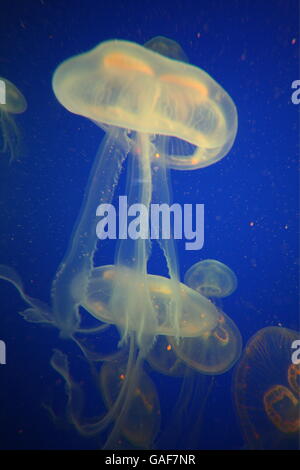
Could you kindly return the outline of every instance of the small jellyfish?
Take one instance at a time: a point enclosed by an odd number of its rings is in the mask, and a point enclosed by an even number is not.
[[[219,261],[211,259],[207,259],[196,263],[186,272],[184,281],[188,286],[197,291],[206,297],[221,298],[231,295],[237,289],[237,279],[235,273],[227,266]]]
[[[149,49],[162,55],[179,61],[185,62],[189,62],[188,58],[186,54],[180,45],[180,44],[175,41],[163,36],[156,36],[151,39],[144,44],[144,47]]]
[[[2,141],[2,146],[0,150],[1,153],[6,153],[10,155],[10,163],[18,158],[20,151],[20,132],[14,118],[13,114],[21,114],[26,110],[27,106],[26,100],[18,88],[10,81],[0,76],[0,83],[5,85],[2,87],[4,99],[0,101],[0,137]]]
[[[299,338],[299,332],[280,327],[266,327],[256,333],[249,341],[244,351],[235,373],[233,385],[234,398],[239,419],[245,439],[251,449],[299,449],[300,435],[300,418],[299,409],[300,401],[299,386],[300,366],[292,363],[291,359],[292,351],[291,346],[293,341]]]

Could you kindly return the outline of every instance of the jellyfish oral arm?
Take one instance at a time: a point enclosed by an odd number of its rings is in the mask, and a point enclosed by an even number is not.
[[[116,252],[115,261],[116,266],[120,270],[116,280],[110,304],[110,310],[113,312],[119,312],[121,307],[126,313],[125,317],[126,321],[124,327],[121,332],[122,341],[127,339],[129,332],[133,327],[137,332],[137,338],[140,348],[142,345],[147,349],[152,343],[152,338],[148,333],[146,341],[145,334],[156,330],[156,315],[150,297],[149,290],[146,278],[147,274],[147,263],[150,253],[150,242],[149,237],[140,238],[134,239],[128,238],[119,240]],[[152,183],[150,151],[150,142],[149,137],[145,134],[137,134],[138,144],[142,150],[140,155],[136,156],[132,156],[130,163],[130,169],[127,173],[127,182],[128,200],[130,207],[137,203],[142,204],[148,212],[152,195]],[[130,268],[132,275],[130,278],[124,277],[122,268]]]
[[[114,191],[118,181],[123,161],[128,153],[125,134],[123,130],[112,128],[99,148],[86,190],[82,207],[73,231],[68,249],[59,267],[52,285],[52,296],[53,310],[57,324],[64,335],[70,336],[78,326],[79,320],[78,308],[83,297],[93,265],[93,260],[97,245],[96,228],[96,210],[99,203],[110,203],[113,197]],[[72,281],[76,278],[77,289],[71,289]]]
[[[54,324],[54,320],[50,306],[47,304],[39,300],[29,296],[25,293],[23,285],[21,280],[19,276],[14,269],[8,266],[4,265],[0,265],[0,278],[12,284],[18,291],[21,297],[30,307],[23,312],[21,312],[22,315],[27,321],[32,322]]]

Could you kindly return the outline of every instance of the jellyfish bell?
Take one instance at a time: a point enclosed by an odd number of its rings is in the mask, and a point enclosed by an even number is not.
[[[291,363],[291,345],[295,339],[299,339],[299,332],[281,327],[266,327],[256,333],[248,342],[236,369],[233,382],[233,391],[237,413],[245,439],[251,449],[299,449],[300,425],[299,409],[300,403],[299,398],[299,383],[297,386],[297,376],[300,370]]]
[[[92,315],[101,321],[114,324],[122,329],[126,326],[129,330],[136,331],[138,337],[140,328],[144,328],[144,316],[149,316],[155,320],[151,325],[153,329],[145,332],[151,336],[161,335],[168,336],[176,336],[178,332],[175,328],[174,320],[169,314],[169,304],[172,303],[173,287],[170,279],[159,276],[147,274],[146,279],[142,278],[132,270],[124,267],[110,265],[94,268],[86,292],[85,297],[81,299],[81,305]],[[179,320],[179,337],[195,337],[202,333],[209,333],[217,324],[218,312],[214,305],[204,297],[181,283],[178,286],[182,309]],[[132,316],[127,310],[128,306],[126,299],[129,289],[133,284],[135,293],[134,299],[136,316]],[[118,290],[122,287],[122,291],[119,295],[120,302],[117,309],[111,310],[111,298],[114,293],[115,283],[118,279]],[[152,310],[141,316],[140,312],[145,309],[144,284],[147,284],[147,291],[150,295],[150,301],[147,307]],[[78,290],[78,282],[75,278],[71,289]]]
[[[240,333],[234,322],[223,312],[219,312],[218,317],[217,325],[209,331],[203,332],[195,337],[189,337],[181,338],[177,341],[172,338],[171,341],[172,347],[178,358],[180,359],[188,366],[203,374],[212,375],[217,375],[222,374],[232,368],[240,356],[242,347],[242,341]]]
[[[153,345],[146,358],[152,369],[164,375],[175,377],[184,377],[187,373],[187,366],[177,355],[169,337],[162,335],[158,335]]]
[[[99,124],[103,123],[152,135],[173,136],[191,145],[194,151],[191,155],[167,154],[166,159],[169,167],[177,169],[194,169],[207,166],[223,158],[229,151],[235,138],[237,127],[237,116],[236,109],[229,95],[204,71],[196,67],[167,57],[137,44],[125,41],[115,40],[105,42],[90,51],[67,60],[58,67],[53,77],[53,89],[58,100],[71,112],[85,116]]]
[[[0,81],[4,82],[5,86],[5,103],[0,103],[0,110],[7,113],[18,114],[25,112],[27,108],[27,103],[25,98],[21,92],[12,82],[7,79],[0,77]]]
[[[163,36],[155,36],[144,44],[144,47],[149,49],[171,59],[173,59],[188,63],[189,62],[188,58],[186,54],[178,42],[175,41]]]
[[[288,369],[288,379],[289,385],[294,394],[300,398],[300,364],[293,364],[295,363],[291,364],[290,365]]]
[[[222,298],[230,295],[237,289],[237,279],[235,274],[229,267],[217,260],[207,259],[196,263],[186,272],[184,280],[185,284],[199,292],[206,297],[217,298]]]
[[[20,142],[21,138],[19,129],[15,121],[14,114],[20,114],[26,111],[27,105],[25,98],[15,85],[7,79],[0,77],[0,82],[4,83],[3,89],[5,98],[4,103],[0,101],[0,136],[2,140],[2,144],[1,153],[8,153],[10,156],[10,163],[18,158],[20,151]]]

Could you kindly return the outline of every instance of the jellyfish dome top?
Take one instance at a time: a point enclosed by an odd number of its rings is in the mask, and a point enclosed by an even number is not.
[[[163,56],[168,57],[175,60],[189,63],[189,60],[185,52],[180,45],[180,44],[175,41],[163,36],[156,36],[151,39],[144,44],[144,47],[149,49],[162,55]]]
[[[0,81],[4,82],[5,96],[5,103],[0,103],[0,110],[8,113],[19,114],[24,112],[27,108],[27,103],[25,98],[21,92],[12,82],[5,78],[0,77]]]
[[[234,272],[226,265],[219,261],[211,259],[207,259],[196,263],[186,272],[184,282],[190,287],[199,292],[206,297],[221,298],[231,295],[237,289],[237,278]]]
[[[0,78],[1,91],[5,99],[0,101],[0,135],[2,142],[1,154],[8,152],[10,155],[10,162],[16,159],[19,153],[20,139],[20,135],[18,127],[13,116],[15,114],[20,114],[26,111],[27,107],[27,103],[25,98],[21,92],[12,82],[5,78],[1,77]]]
[[[115,40],[102,43],[91,51],[66,60],[57,69],[53,78],[53,89],[57,98],[69,111],[86,117],[96,122],[133,130],[143,134],[171,136],[190,144],[191,155],[167,154],[167,163],[169,167],[179,169],[193,169],[207,166],[219,160],[227,154],[233,143],[237,129],[237,119],[236,108],[228,94],[203,70],[183,62],[171,59],[145,47],[126,41]]]

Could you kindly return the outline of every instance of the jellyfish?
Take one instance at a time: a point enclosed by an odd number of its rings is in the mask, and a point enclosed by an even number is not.
[[[175,41],[163,36],[156,36],[151,39],[144,44],[144,48],[145,47],[162,55],[178,61],[189,62],[188,58],[186,54],[180,45],[180,44]]]
[[[267,327],[258,331],[249,341],[245,349],[235,372],[233,384],[233,393],[238,416],[246,442],[251,449],[299,449],[300,437],[300,388],[299,384],[300,370],[299,365],[293,364],[291,360],[292,351],[291,347],[292,343],[300,335],[296,331],[280,327]]]
[[[206,297],[219,298],[223,298],[232,294],[237,289],[237,279],[235,273],[227,266],[219,261],[210,259],[206,259],[199,262],[190,267],[188,271],[186,272],[184,282],[189,286],[197,291]]]
[[[195,170],[215,163],[226,155],[233,144],[237,129],[237,115],[235,105],[227,93],[206,72],[181,60],[183,56],[170,58],[165,52],[171,50],[170,42],[161,37],[146,47],[123,40],[106,41],[88,52],[71,58],[59,65],[54,74],[52,84],[56,98],[70,112],[90,119],[106,133],[95,158],[81,208],[65,255],[58,269],[52,284],[50,305],[28,296],[17,273],[7,266],[0,266],[0,277],[14,284],[23,299],[29,306],[22,315],[28,321],[52,324],[60,331],[61,337],[74,340],[88,360],[100,365],[101,389],[108,411],[91,422],[83,422],[78,408],[80,388],[71,375],[67,356],[56,350],[50,364],[64,379],[67,385],[69,417],[79,431],[88,435],[98,433],[110,426],[110,433],[103,448],[114,448],[122,436],[138,445],[132,434],[134,419],[134,409],[138,402],[142,403],[140,416],[149,423],[149,442],[155,434],[159,408],[152,385],[143,390],[142,382],[149,382],[144,373],[144,362],[159,336],[174,338],[193,338],[208,334],[216,328],[219,322],[218,311],[212,302],[200,293],[180,282],[179,269],[173,236],[165,240],[159,229],[153,234],[160,247],[168,269],[168,277],[148,273],[147,265],[151,252],[150,232],[141,232],[138,237],[129,238],[124,225],[125,236],[119,236],[113,265],[94,266],[94,258],[99,238],[97,212],[99,205],[109,205],[113,199],[124,162],[128,159],[126,191],[129,207],[139,204],[148,209],[152,203],[170,205],[169,169],[182,170]],[[118,348],[127,350],[126,360],[122,366],[122,381],[112,374],[119,359],[118,351],[105,357],[95,346],[108,331],[109,325],[116,329],[119,335]],[[86,319],[90,317],[96,322],[92,327]]]
[[[26,111],[27,105],[26,99],[14,84],[7,79],[0,77],[0,82],[5,84],[3,88],[5,100],[0,101],[0,131],[2,143],[1,153],[8,153],[10,156],[10,162],[11,162],[17,159],[20,152],[20,132],[14,118],[14,114],[20,114]]]

